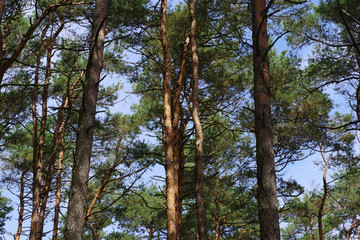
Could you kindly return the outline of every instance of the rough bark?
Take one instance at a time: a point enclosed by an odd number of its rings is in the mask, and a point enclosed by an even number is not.
[[[323,186],[324,190],[323,194],[319,208],[318,213],[318,226],[319,236],[319,240],[323,240],[324,238],[322,223],[323,210],[325,203],[327,195],[328,190],[327,187],[327,183],[326,179],[328,167],[328,162],[323,151],[322,146],[323,145],[319,144],[320,148],[320,152],[325,165],[324,171],[323,174]]]
[[[269,240],[276,239],[280,239],[280,233],[278,207],[276,187],[276,178],[274,158],[272,124],[270,93],[269,67],[268,48],[267,23],[267,8],[265,0],[251,0],[252,22],[253,54],[254,88],[255,112],[256,157],[257,165],[257,197],[259,214],[260,228],[260,238]]]
[[[102,62],[103,55],[105,35],[106,18],[108,10],[108,0],[97,0],[95,4],[95,11],[92,29],[89,57],[84,81],[82,103],[79,114],[79,123],[77,131],[76,149],[72,174],[72,178],[69,199],[68,210],[68,214],[64,232],[65,239],[82,239],[83,235],[87,192],[90,163],[93,138],[93,134],[100,77],[103,61]]]
[[[197,223],[197,228],[199,240],[207,240],[206,222],[205,207],[203,193],[203,133],[200,119],[199,102],[199,93],[198,84],[199,80],[198,67],[199,63],[198,56],[196,39],[197,31],[196,21],[195,8],[194,0],[189,0],[189,8],[191,20],[191,32],[190,36],[191,40],[192,60],[192,70],[193,92],[192,100],[193,104],[192,115],[196,134],[195,151],[196,151],[195,158],[195,189],[196,201]]]
[[[22,171],[22,174],[20,180],[20,194],[19,198],[20,202],[20,206],[18,218],[18,227],[14,240],[20,240],[22,229],[24,217],[25,202],[24,199],[24,179],[27,172],[27,170],[26,169]]]

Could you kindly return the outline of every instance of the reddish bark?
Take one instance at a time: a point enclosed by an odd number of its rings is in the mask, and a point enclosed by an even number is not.
[[[178,164],[174,160],[174,136],[172,122],[172,99],[170,86],[171,78],[171,60],[167,37],[167,22],[166,18],[167,8],[167,0],[162,0],[161,3],[160,35],[163,50],[164,60],[163,78],[164,106],[164,122],[165,134],[164,138],[165,154],[166,187],[167,209],[167,240],[176,240],[177,233],[176,220],[176,204],[178,197]]]
[[[280,233],[278,207],[276,187],[276,178],[273,145],[272,120],[271,112],[270,89],[269,67],[268,48],[267,23],[267,11],[266,0],[251,0],[252,19],[253,57],[254,85],[255,113],[256,156],[257,164],[257,196],[259,212],[260,230],[260,239],[280,239]]]

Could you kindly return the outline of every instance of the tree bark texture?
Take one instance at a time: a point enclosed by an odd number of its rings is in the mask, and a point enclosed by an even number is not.
[[[256,157],[257,165],[257,197],[259,214],[260,228],[260,239],[267,240],[280,239],[280,233],[278,207],[276,187],[276,178],[274,158],[272,124],[270,93],[269,67],[268,48],[267,25],[267,13],[266,0],[251,0],[252,22],[253,54],[254,88],[255,112]]]
[[[203,135],[201,123],[200,119],[199,104],[199,93],[198,84],[199,80],[198,67],[199,63],[198,56],[196,39],[197,31],[195,9],[195,5],[194,0],[189,0],[189,7],[191,22],[191,34],[190,34],[192,57],[192,70],[193,92],[192,100],[193,104],[192,115],[196,134],[195,151],[196,152],[195,157],[195,188],[196,202],[197,224],[197,228],[199,240],[207,240],[206,222],[205,207],[203,193]]]
[[[72,175],[72,179],[69,198],[68,210],[68,214],[64,232],[65,239],[69,240],[74,239],[80,240],[83,236],[84,226],[84,220],[86,213],[86,201],[91,154],[93,139],[93,134],[100,77],[103,61],[103,55],[105,36],[106,17],[108,12],[108,0],[97,0],[95,4],[95,11],[92,29],[89,56],[84,82],[82,103],[79,114],[79,123],[77,131],[76,150]]]

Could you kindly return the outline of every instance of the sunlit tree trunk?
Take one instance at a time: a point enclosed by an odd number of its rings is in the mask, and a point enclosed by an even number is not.
[[[170,85],[171,81],[171,60],[167,37],[167,22],[166,18],[167,8],[167,0],[162,0],[161,3],[160,35],[163,50],[164,60],[163,78],[164,110],[164,122],[165,134],[164,138],[165,154],[166,187],[167,209],[167,240],[175,240],[177,235],[176,220],[176,204],[178,197],[178,164],[174,160],[174,135],[172,125],[172,101]]]
[[[267,24],[267,11],[266,0],[251,0],[252,24],[253,54],[254,88],[255,110],[255,124],[256,146],[257,174],[257,197],[259,214],[260,228],[260,238],[264,240],[280,239],[280,234],[278,206],[276,187],[276,178],[273,145],[272,120],[271,112],[270,89],[268,47]]]
[[[99,88],[100,74],[102,69],[103,59],[103,50],[104,50],[106,18],[108,11],[108,0],[97,0],[95,4],[95,11],[92,29],[89,57],[85,77],[82,102],[79,114],[79,123],[77,131],[76,150],[73,167],[68,209],[68,214],[64,232],[65,239],[69,240],[74,239],[80,240],[83,238],[84,224],[84,220],[86,213],[86,201],[91,154],[93,139],[94,124],[96,111],[97,99]]]

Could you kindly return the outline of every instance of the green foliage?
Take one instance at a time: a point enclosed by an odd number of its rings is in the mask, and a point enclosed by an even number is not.
[[[13,210],[13,207],[11,206],[10,199],[9,199],[5,197],[1,196],[1,191],[0,193],[0,233],[3,234],[4,234],[6,229],[3,227],[5,226],[5,222],[10,219],[9,213]]]

